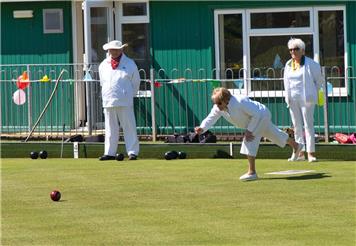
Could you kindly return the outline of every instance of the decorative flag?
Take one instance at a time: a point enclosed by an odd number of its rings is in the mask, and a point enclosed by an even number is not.
[[[329,82],[327,82],[327,91],[328,95],[332,95],[333,93],[333,85]]]
[[[167,83],[180,83],[185,82],[186,79],[184,78],[177,78],[179,79],[174,79]]]
[[[13,96],[13,100],[16,105],[23,105],[26,101],[26,94],[22,89],[18,89],[18,90],[14,92]]]
[[[42,82],[49,82],[50,80],[48,76],[46,75],[45,75],[42,77],[43,78],[38,81]]]
[[[162,83],[161,83],[157,81],[154,82],[154,87],[159,88],[162,86]]]
[[[242,89],[244,84],[244,83],[243,79],[236,79],[234,82],[235,86],[240,89]]]
[[[84,79],[83,77],[83,81],[93,81],[92,77],[88,71],[85,73]]]
[[[16,84],[17,88],[22,90],[28,87],[30,83],[29,80],[29,78],[26,71],[24,71],[23,74],[18,77]]]

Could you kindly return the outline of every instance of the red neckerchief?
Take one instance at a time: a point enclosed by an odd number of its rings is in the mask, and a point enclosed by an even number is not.
[[[111,65],[113,70],[115,70],[119,65],[122,55],[122,54],[116,58],[111,58]]]

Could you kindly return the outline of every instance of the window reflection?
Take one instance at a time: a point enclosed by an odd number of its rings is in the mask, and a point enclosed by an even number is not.
[[[147,15],[147,10],[146,5],[148,4],[144,3],[123,3],[123,16],[140,16]]]
[[[250,38],[250,54],[251,60],[250,64],[251,70],[251,90],[254,91],[283,90],[283,81],[279,80],[267,80],[267,78],[283,78],[283,70],[286,62],[291,58],[288,49],[287,44],[291,36],[258,36]],[[312,35],[297,35],[292,38],[301,38],[305,42],[306,48],[305,54],[313,59],[313,50]]]
[[[102,45],[106,43],[107,43],[108,31],[108,25],[107,21],[108,19],[108,15],[107,8],[101,7],[95,7],[97,8],[92,8],[90,9],[91,19],[91,45],[92,43],[90,62],[93,63],[97,63],[102,61],[106,56],[106,52],[102,49]]]
[[[243,33],[242,28],[242,14],[227,14],[225,15],[219,15],[219,26],[221,30],[219,33],[220,49],[220,60],[221,68],[220,77],[224,79],[230,79],[243,78],[243,41],[242,37]],[[232,88],[231,82],[224,85],[228,88]]]
[[[251,13],[251,28],[278,28],[301,27],[309,27],[310,25],[309,11],[301,11],[297,12],[282,12],[260,13]]]
[[[343,11],[319,11],[319,29],[320,51],[320,61],[321,65],[326,67],[326,71],[330,76],[335,77],[344,77],[344,34]],[[345,83],[344,79],[334,79],[330,81],[334,87],[344,87]]]
[[[142,23],[137,24],[122,24],[122,32],[123,42],[128,43],[128,47],[124,50],[130,58],[134,59],[139,69],[144,69],[147,73],[149,69],[149,62],[148,39],[148,24]]]

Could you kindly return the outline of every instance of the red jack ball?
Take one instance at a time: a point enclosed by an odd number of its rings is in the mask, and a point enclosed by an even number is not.
[[[61,193],[57,190],[55,190],[51,192],[50,195],[51,199],[54,201],[59,201],[61,197]]]

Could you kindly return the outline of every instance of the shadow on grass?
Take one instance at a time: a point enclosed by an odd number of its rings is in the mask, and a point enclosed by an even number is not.
[[[267,178],[265,177],[261,179],[266,180],[274,180],[278,179],[295,180],[305,180],[316,179],[329,178],[333,176],[328,175],[325,173],[314,173],[312,174],[308,174],[297,176],[279,177],[275,177]]]
[[[62,200],[62,199],[58,201],[53,201],[57,203],[67,202],[67,200]]]

